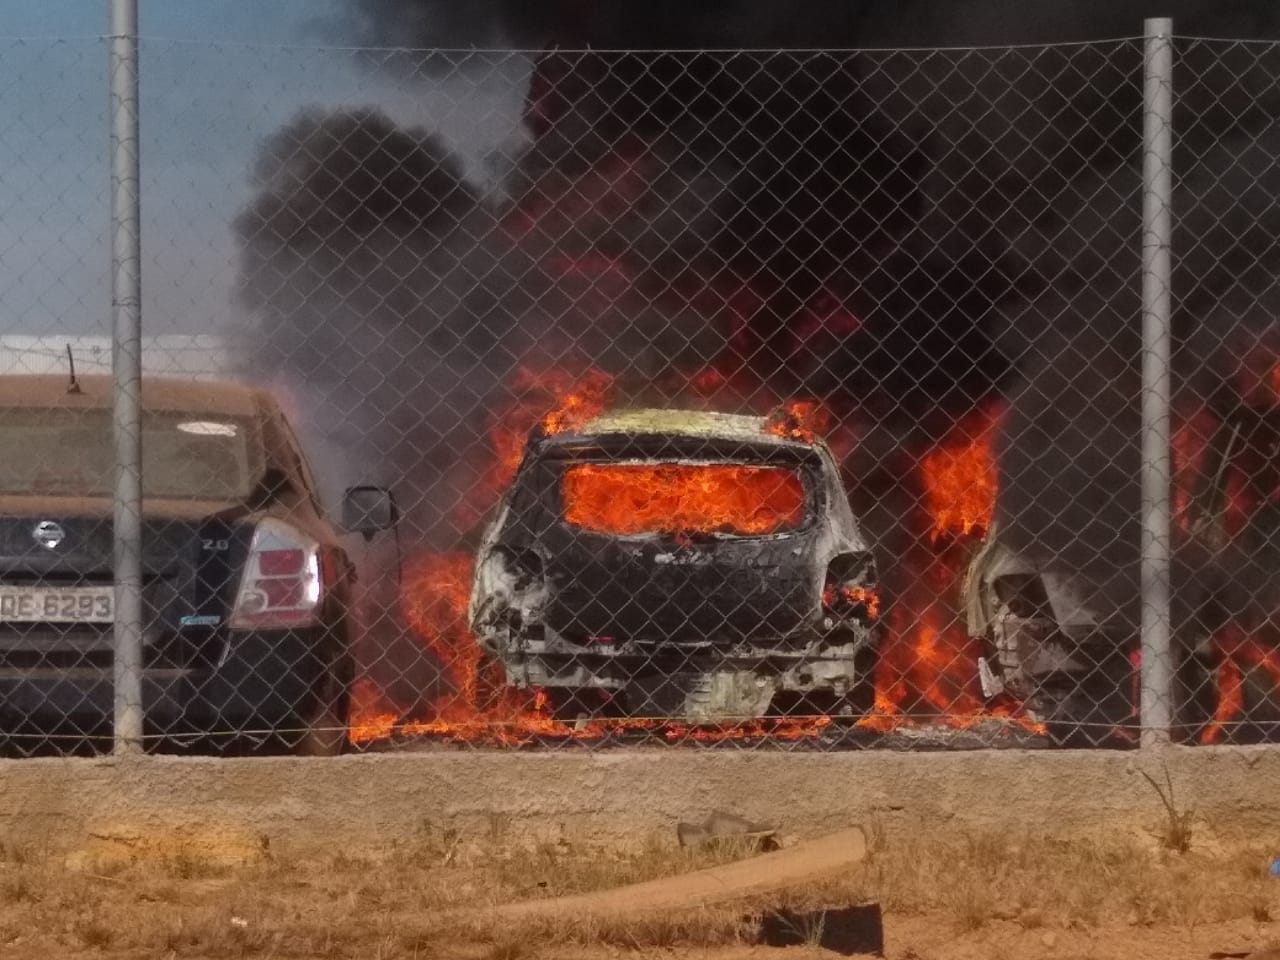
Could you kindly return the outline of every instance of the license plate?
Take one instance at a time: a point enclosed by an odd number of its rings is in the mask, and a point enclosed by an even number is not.
[[[114,605],[114,587],[17,587],[0,585],[0,622],[51,623],[109,623],[113,621]]]

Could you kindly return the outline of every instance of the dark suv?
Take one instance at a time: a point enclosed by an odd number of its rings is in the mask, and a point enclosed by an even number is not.
[[[144,627],[143,690],[146,732],[158,742],[228,743],[232,731],[258,746],[273,745],[311,754],[337,753],[346,742],[346,707],[352,675],[352,565],[339,543],[339,532],[325,520],[306,460],[277,404],[266,392],[233,385],[146,379],[142,390]],[[87,743],[110,732],[113,704],[112,393],[109,379],[0,376],[0,622],[0,736],[20,748],[54,733]],[[389,493],[364,487],[349,494],[353,506],[365,508],[356,527],[366,532],[394,521]]]
[[[757,718],[781,711],[852,712],[863,709],[875,644],[879,601],[873,557],[858,529],[830,453],[823,442],[771,427],[765,418],[690,411],[634,410],[606,414],[571,432],[535,436],[479,552],[470,606],[470,623],[484,652],[501,662],[508,685],[542,689],[559,709],[576,715],[611,706],[633,716],[675,717],[698,723]]]

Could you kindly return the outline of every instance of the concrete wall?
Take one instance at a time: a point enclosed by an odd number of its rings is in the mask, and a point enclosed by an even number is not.
[[[659,834],[670,837],[678,819],[700,819],[717,807],[803,835],[875,818],[889,834],[929,828],[1045,833],[1062,836],[1106,834],[1153,836],[1164,816],[1159,798],[1139,771],[1146,770],[1163,783],[1167,767],[1179,808],[1195,810],[1198,839],[1229,844],[1272,836],[1280,811],[1280,750],[1267,748],[1171,749],[1157,756],[1110,752],[990,752],[919,754],[873,752],[834,754],[661,751],[528,753],[446,752],[352,756],[334,760],[145,758],[132,760],[17,760],[0,762],[0,838],[37,838],[70,849],[103,844],[127,847],[184,843],[249,853],[266,837],[273,849],[332,850],[336,841],[366,852],[451,827],[466,835],[485,835],[499,825],[513,836],[631,845]]]

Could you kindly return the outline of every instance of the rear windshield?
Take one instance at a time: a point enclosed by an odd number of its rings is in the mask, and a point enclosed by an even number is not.
[[[560,479],[563,516],[570,525],[596,532],[625,536],[647,534],[712,534],[732,536],[758,536],[798,530],[805,522],[807,502],[805,472],[796,467],[709,463],[646,462],[588,463],[569,465]]]
[[[100,497],[112,494],[114,455],[110,410],[67,407],[0,407],[0,494]],[[246,419],[217,415],[161,412],[144,413],[142,425],[143,494],[150,498],[236,500],[249,496],[262,467],[251,439],[252,423]]]

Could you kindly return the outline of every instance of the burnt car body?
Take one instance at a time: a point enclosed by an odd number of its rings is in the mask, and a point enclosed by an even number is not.
[[[243,731],[259,747],[270,745],[313,754],[337,753],[345,743],[346,706],[352,671],[350,602],[355,570],[339,542],[340,532],[325,519],[306,460],[280,409],[268,393],[242,386],[144,378],[142,392],[143,710],[148,743],[229,744],[228,732]],[[112,495],[113,458],[111,382],[106,377],[84,377],[70,389],[63,378],[43,376],[0,377],[0,439],[10,453],[0,466],[0,735],[20,749],[50,733],[91,744],[110,733],[113,714],[114,606]]]
[[[1073,572],[1052,564],[1036,563],[1030,556],[1008,549],[1000,541],[995,527],[968,568],[962,596],[968,633],[981,641],[983,652],[978,661],[979,677],[986,698],[1008,693],[1025,704],[1029,718],[1045,723],[1051,740],[1068,746],[1122,745],[1126,738],[1121,731],[1137,723],[1139,646],[1137,632],[1097,613],[1089,591]]]
[[[1217,416],[1201,411],[1201,422],[1181,421],[1182,428],[1202,436],[1204,461],[1177,478],[1171,571],[1172,737],[1178,741],[1198,741],[1213,722],[1219,695],[1217,673],[1227,658],[1234,659],[1242,676],[1235,726],[1223,736],[1243,742],[1275,738],[1280,716],[1272,654],[1277,646],[1275,611],[1280,609],[1280,510],[1268,494],[1280,425],[1274,411],[1240,404]],[[1066,745],[1120,745],[1135,742],[1140,703],[1141,595],[1138,579],[1140,556],[1136,537],[1118,537],[1108,553],[1108,576],[1066,562],[1059,556],[1009,548],[997,524],[969,567],[963,597],[970,634],[986,647],[978,669],[987,696],[1007,691],[1025,702],[1032,717],[1046,722],[1052,738]]]
[[[514,481],[485,534],[477,560],[469,611],[470,624],[483,650],[502,664],[509,686],[544,689],[554,702],[579,710],[592,690],[633,716],[679,717],[695,723],[767,716],[787,698],[800,700],[802,710],[861,711],[875,654],[878,606],[874,560],[854,517],[826,444],[773,434],[764,418],[701,412],[633,410],[602,415],[576,431],[532,438]],[[700,509],[713,513],[725,503],[729,521],[692,522],[681,514],[707,496]],[[652,497],[636,492],[637,477],[651,482]],[[613,510],[612,523],[591,518]],[[590,488],[602,476],[608,484]]]

